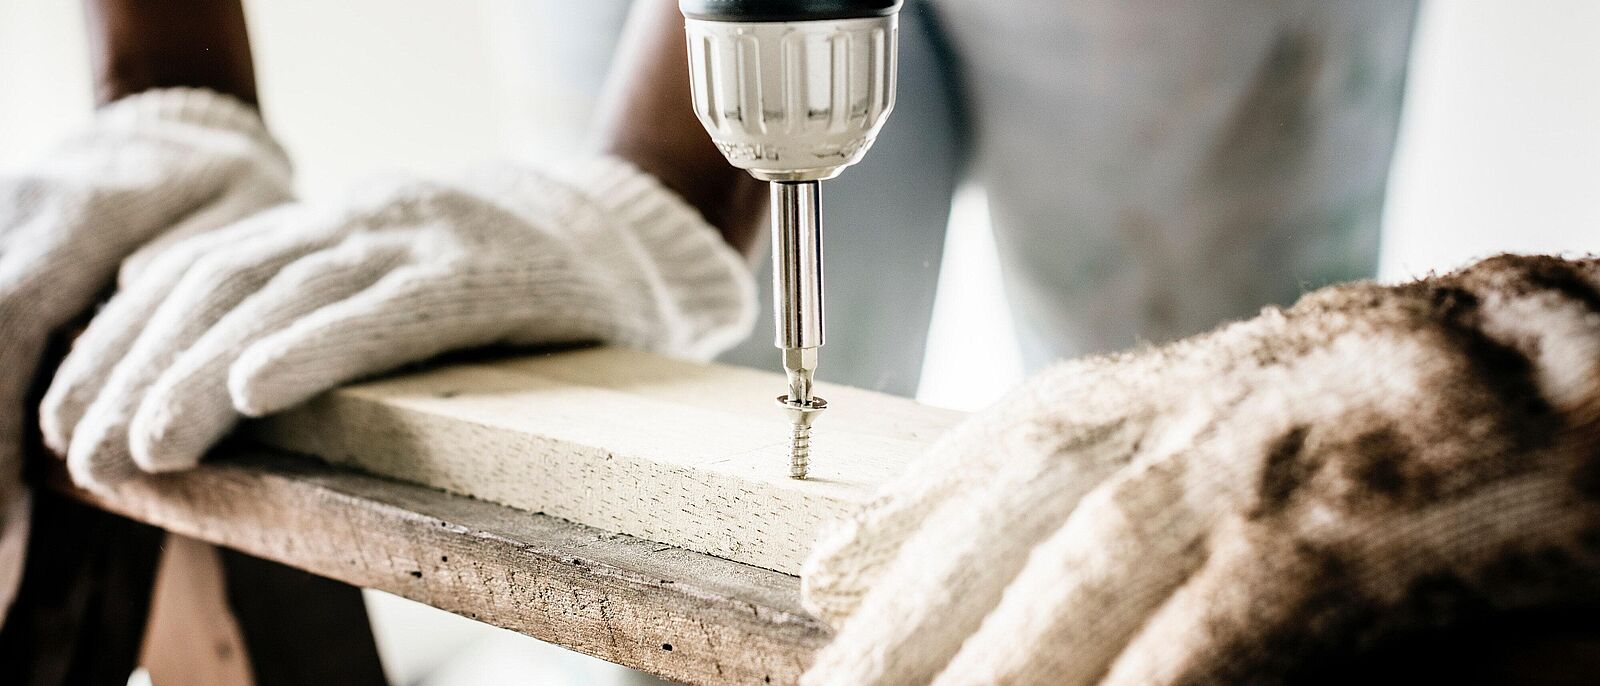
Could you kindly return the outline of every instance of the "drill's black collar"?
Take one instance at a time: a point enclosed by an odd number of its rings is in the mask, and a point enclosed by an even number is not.
[[[693,19],[736,22],[772,22],[845,19],[888,16],[899,10],[903,0],[680,0],[680,9],[686,17]]]

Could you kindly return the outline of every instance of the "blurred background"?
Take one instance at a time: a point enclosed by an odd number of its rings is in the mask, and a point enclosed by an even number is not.
[[[547,48],[559,42],[562,52],[611,50],[615,36],[574,36],[538,22],[538,3],[565,0],[439,0],[398,4],[381,0],[255,0],[246,2],[264,114],[297,163],[300,191],[313,197],[370,174],[396,170],[439,173],[492,157],[554,159],[582,151],[599,84],[571,73]],[[1424,1],[1413,48],[1405,111],[1385,215],[1381,277],[1389,280],[1450,268],[1495,251],[1600,251],[1600,49],[1600,4],[1589,0],[1531,0],[1508,3]],[[918,398],[963,410],[984,406],[1021,378],[1021,369],[1003,296],[981,188],[959,193],[946,247],[925,367],[942,370],[925,376]],[[620,668],[383,594],[369,593],[369,604],[391,679],[404,685],[652,683]],[[91,106],[88,62],[79,3],[66,0],[0,0],[0,168],[23,163],[88,118]],[[622,14],[626,0],[585,1],[565,10]]]

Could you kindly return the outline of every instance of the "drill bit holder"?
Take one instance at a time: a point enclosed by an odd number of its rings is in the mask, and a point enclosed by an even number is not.
[[[895,92],[898,0],[813,1],[789,0],[683,0],[693,105],[699,119],[729,163],[768,181],[812,181],[832,178],[864,156],[893,107]]]

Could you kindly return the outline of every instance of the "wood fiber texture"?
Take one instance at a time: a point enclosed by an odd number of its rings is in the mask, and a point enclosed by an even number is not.
[[[831,406],[818,420],[813,438],[812,478],[803,481],[787,478],[787,423],[773,401],[787,387],[780,374],[676,360],[624,349],[598,348],[487,362],[467,362],[350,386],[331,392],[298,409],[255,423],[250,436],[271,446],[398,479],[791,574],[796,573],[825,522],[849,516],[869,499],[880,484],[912,463],[960,414],[873,392],[820,383],[818,392]]]

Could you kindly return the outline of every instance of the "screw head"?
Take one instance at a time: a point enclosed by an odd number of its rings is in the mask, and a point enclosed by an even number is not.
[[[793,425],[809,428],[820,413],[827,408],[827,401],[820,397],[813,396],[810,403],[804,405],[790,402],[788,395],[777,396],[776,402],[785,413]]]

